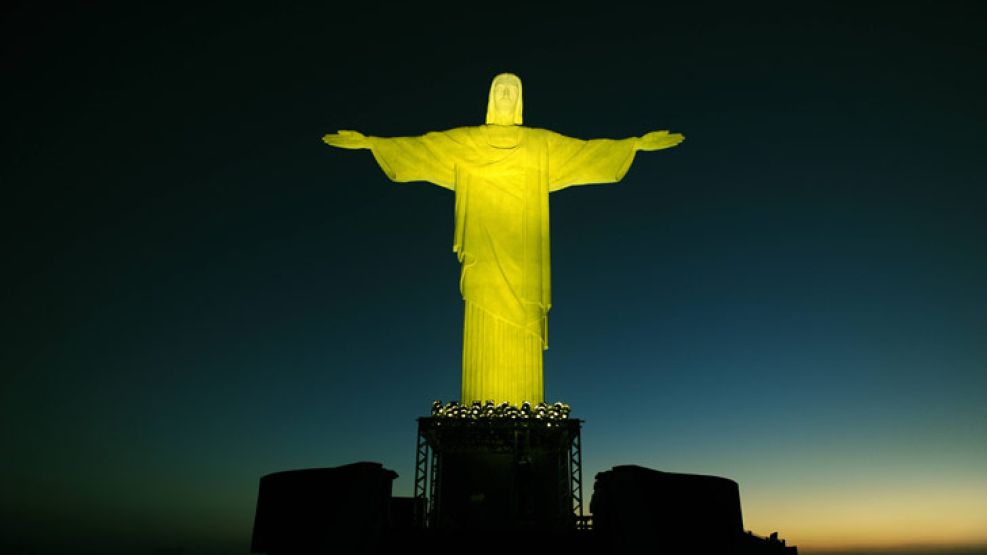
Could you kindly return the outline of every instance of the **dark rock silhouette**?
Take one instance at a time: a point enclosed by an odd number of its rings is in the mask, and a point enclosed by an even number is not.
[[[379,552],[383,540],[392,528],[389,517],[392,483],[397,474],[378,463],[362,462],[334,468],[308,469],[272,473],[261,478],[251,548],[253,553],[284,554],[349,553],[362,554]]]

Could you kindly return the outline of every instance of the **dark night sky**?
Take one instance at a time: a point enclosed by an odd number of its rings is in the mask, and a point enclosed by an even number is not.
[[[524,81],[525,124],[579,137],[624,137],[667,128],[688,137],[678,149],[641,154],[621,184],[571,188],[552,196],[553,304],[546,364],[547,398],[569,402],[584,425],[585,475],[630,462],[664,470],[722,475],[740,482],[746,527],[762,535],[775,530],[810,554],[834,547],[987,543],[987,82],[987,8],[979,2],[868,2],[605,4],[562,11],[509,4],[445,11],[399,4],[361,8],[219,5],[185,10],[125,5],[9,6],[0,26],[3,47],[2,220],[5,231],[0,367],[0,549],[142,552],[183,546],[191,553],[246,553],[259,476],[275,471],[376,459],[399,473],[395,494],[411,494],[416,419],[434,400],[458,397],[462,309],[452,239],[452,193],[426,183],[391,184],[367,153],[328,149],[319,138],[340,128],[388,137],[482,123],[490,78],[511,71]]]

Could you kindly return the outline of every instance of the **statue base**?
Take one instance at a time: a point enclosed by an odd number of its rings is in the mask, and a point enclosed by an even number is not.
[[[582,421],[575,419],[548,420],[497,418],[483,419],[428,417],[418,419],[418,431],[415,491],[418,525],[423,528],[448,531],[461,530],[573,530],[584,526],[582,494],[581,451],[580,433]]]

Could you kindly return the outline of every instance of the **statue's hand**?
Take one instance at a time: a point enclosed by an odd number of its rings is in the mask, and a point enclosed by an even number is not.
[[[637,145],[637,150],[650,151],[664,149],[673,147],[684,141],[684,135],[677,133],[670,133],[666,130],[662,131],[650,132],[639,138]]]
[[[370,147],[369,139],[360,132],[349,130],[339,130],[337,133],[324,135],[322,139],[327,145],[347,149],[365,149]]]

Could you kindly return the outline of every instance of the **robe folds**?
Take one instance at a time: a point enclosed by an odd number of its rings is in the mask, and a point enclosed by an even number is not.
[[[547,314],[551,306],[549,222],[549,193],[574,185],[617,182],[624,176],[635,158],[636,138],[577,140],[549,130],[518,126],[493,124],[431,132],[415,137],[368,137],[374,157],[388,178],[397,182],[426,181],[455,192],[455,226],[453,248],[461,264],[460,289],[465,305],[461,401],[528,402],[536,403],[544,400],[542,351],[548,347]]]

